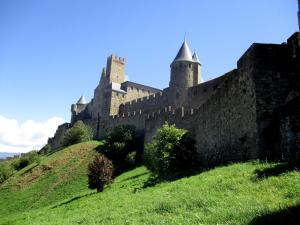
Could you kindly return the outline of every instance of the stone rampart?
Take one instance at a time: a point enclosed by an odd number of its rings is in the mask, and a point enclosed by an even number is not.
[[[131,112],[137,112],[148,113],[155,110],[162,108],[166,105],[168,105],[169,100],[168,96],[168,92],[169,91],[165,90],[164,91],[153,94],[142,98],[138,98],[129,102],[126,102],[122,107],[120,111],[120,114]]]
[[[291,100],[300,95],[300,53],[300,33],[295,33],[287,42],[280,45],[268,44],[253,44],[238,61],[237,68],[218,78],[187,89],[188,100],[180,107],[175,108],[170,99],[174,98],[174,93],[167,88],[160,92],[142,98],[138,98],[120,105],[119,113],[113,116],[94,119],[86,117],[84,113],[81,115],[84,122],[92,126],[96,132],[96,137],[102,138],[117,125],[134,125],[139,132],[144,134],[145,143],[150,142],[156,134],[158,128],[166,122],[188,130],[195,139],[199,158],[205,166],[212,166],[220,164],[258,158],[263,159],[272,157],[276,152],[284,152],[291,151],[291,143],[296,143],[297,149],[292,151],[299,153],[298,144],[299,135],[298,116],[293,110],[299,111],[299,99],[292,104]],[[54,138],[48,141],[56,146],[69,125],[67,124],[58,128]],[[294,129],[295,142],[290,141],[291,129]],[[280,108],[287,109],[276,117],[276,113]],[[274,137],[280,137],[281,141],[274,141]],[[284,149],[279,151],[275,148]]]
[[[241,71],[235,70],[226,75],[226,79],[222,85],[218,86],[213,95],[203,104],[197,109],[190,108],[186,109],[182,108],[176,110],[172,110],[166,114],[155,114],[146,119],[145,127],[145,142],[150,141],[156,133],[157,129],[166,121],[179,127],[189,130],[196,140],[199,157],[206,166],[210,166],[230,161],[240,161],[257,157],[256,146],[256,122],[255,99],[253,83],[249,73],[245,73]]]
[[[71,128],[71,124],[69,123],[66,123],[59,125],[54,135],[54,137],[48,139],[48,144],[52,147],[50,148],[54,149],[58,148],[62,146],[62,142],[63,142],[64,135],[67,129]]]

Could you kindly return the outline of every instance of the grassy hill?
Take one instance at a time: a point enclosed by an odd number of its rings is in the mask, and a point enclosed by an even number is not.
[[[201,224],[298,224],[300,209],[300,172],[292,170],[284,164],[253,162],[242,163],[216,168],[197,175],[176,180],[171,182],[149,183],[150,174],[143,166],[122,174],[116,178],[113,184],[100,193],[88,189],[86,173],[88,163],[95,153],[95,149],[101,142],[88,142],[69,147],[53,154],[42,158],[40,163],[31,165],[20,171],[0,186],[0,224],[103,224],[107,225],[114,224]]]

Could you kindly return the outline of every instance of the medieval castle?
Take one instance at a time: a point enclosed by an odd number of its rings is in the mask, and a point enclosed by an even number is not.
[[[71,123],[66,123],[59,126],[54,137],[49,139],[48,143],[54,148],[60,147],[65,131],[71,127],[76,121],[81,120],[92,127],[96,138],[102,138],[117,125],[126,124],[134,125],[139,132],[144,138],[145,143],[149,142],[156,133],[157,129],[166,121],[179,127],[189,130],[195,139],[199,158],[207,165],[215,165],[232,161],[240,161],[259,158],[263,159],[276,157],[286,159],[292,157],[300,158],[300,35],[297,31],[285,42],[281,44],[253,44],[237,62],[237,68],[213,80],[203,82],[201,71],[201,64],[196,54],[192,54],[186,41],[182,45],[170,66],[171,67],[169,87],[162,90],[133,82],[126,81],[125,71],[126,59],[112,55],[108,57],[106,69],[102,73],[100,81],[94,92],[93,98],[88,104],[82,96],[77,103],[71,106]]]

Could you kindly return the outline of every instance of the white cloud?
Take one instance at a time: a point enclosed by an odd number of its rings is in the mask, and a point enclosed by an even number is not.
[[[64,119],[59,117],[55,117],[51,118],[44,122],[37,122],[32,120],[28,120],[21,124],[15,119],[11,119],[0,115],[0,152],[26,152],[34,149],[38,150],[47,143],[48,137],[52,137],[54,134],[58,125],[64,123]]]

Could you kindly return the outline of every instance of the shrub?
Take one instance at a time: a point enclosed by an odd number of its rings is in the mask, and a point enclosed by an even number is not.
[[[155,174],[160,176],[169,174],[173,172],[181,172],[189,169],[199,165],[196,155],[195,142],[189,135],[187,131],[183,129],[176,128],[175,125],[170,125],[166,122],[162,127],[158,129],[158,133],[151,143],[147,144],[145,148],[144,157],[144,162],[147,168]]]
[[[134,133],[135,135],[135,127],[130,125],[119,125],[114,128],[113,131],[108,134],[104,141],[104,144],[101,151],[103,153],[109,158],[115,162],[124,162],[126,158],[129,153],[135,150]]]
[[[74,144],[86,141],[92,140],[93,136],[93,132],[91,128],[87,125],[86,125],[81,121],[77,121],[73,126],[73,127],[67,130],[64,136],[63,140],[63,144],[64,146],[68,146]]]
[[[25,157],[29,158],[28,159],[30,164],[34,162],[39,163],[40,159],[39,155],[37,151],[31,151],[25,154],[27,155]]]
[[[15,170],[20,170],[25,167],[29,165],[30,163],[29,158],[27,157],[22,157],[12,163],[13,166]]]
[[[0,183],[4,182],[9,177],[12,175],[13,171],[12,167],[7,163],[5,162],[1,162],[0,165]]]
[[[31,151],[27,153],[26,154],[26,155],[14,161],[12,164],[15,170],[20,170],[25,167],[33,163],[34,162],[39,163],[39,159],[40,159],[37,151]]]
[[[111,161],[103,155],[97,155],[94,159],[88,166],[88,185],[90,189],[97,189],[97,192],[102,192],[104,188],[104,185],[112,183],[113,179],[112,180],[113,172],[113,165]]]

